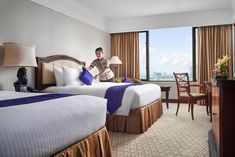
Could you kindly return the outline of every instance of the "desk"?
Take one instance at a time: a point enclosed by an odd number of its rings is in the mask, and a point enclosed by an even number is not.
[[[167,86],[160,86],[161,90],[161,92],[165,92],[166,93],[166,97],[165,97],[167,109],[169,109],[169,92],[171,87]]]
[[[234,122],[235,116],[234,112],[235,110],[234,100],[235,96],[235,80],[221,80],[217,81],[213,80],[212,83],[212,131],[210,131],[208,136],[210,152],[211,156],[228,157],[235,157],[235,150],[234,152],[235,144],[235,126]]]
[[[208,82],[206,81],[204,82],[206,87],[206,92],[208,95],[208,102],[209,110],[210,118],[210,122],[212,122],[212,82]]]

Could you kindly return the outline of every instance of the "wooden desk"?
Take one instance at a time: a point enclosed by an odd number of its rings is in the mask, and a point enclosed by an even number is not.
[[[161,92],[165,92],[166,94],[166,99],[165,97],[167,109],[169,109],[169,103],[168,105],[169,101],[169,92],[171,87],[167,86],[160,86],[161,90]]]
[[[235,126],[234,122],[235,116],[234,112],[235,110],[235,104],[234,106],[235,100],[235,80],[219,80],[221,81],[216,81],[212,82],[212,129],[209,133],[208,137],[209,143],[210,153],[212,157],[234,157],[235,155],[235,150],[234,152],[235,144]]]
[[[212,82],[208,82],[206,81],[204,82],[206,87],[206,92],[208,95],[208,102],[209,110],[210,118],[210,122],[212,122]]]

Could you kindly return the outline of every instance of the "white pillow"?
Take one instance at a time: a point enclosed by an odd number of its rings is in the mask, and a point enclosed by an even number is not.
[[[56,85],[59,86],[63,86],[64,84],[63,72],[62,68],[54,67],[53,66],[54,77],[55,75]]]
[[[62,67],[63,71],[63,77],[65,86],[74,85],[83,85],[83,81],[82,83],[79,78],[81,71],[78,69],[68,67],[64,66]]]

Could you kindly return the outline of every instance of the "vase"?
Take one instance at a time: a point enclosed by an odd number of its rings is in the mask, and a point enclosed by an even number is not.
[[[217,76],[216,75],[215,80],[219,81],[223,80],[227,80],[228,76]]]

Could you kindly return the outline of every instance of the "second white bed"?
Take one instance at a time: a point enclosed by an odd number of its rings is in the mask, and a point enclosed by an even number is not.
[[[145,106],[154,101],[161,98],[161,91],[160,86],[159,86],[155,84],[141,84],[143,85],[132,86],[128,87],[125,91],[123,97],[121,106],[118,109],[114,114],[115,115],[121,115],[128,116],[129,114],[130,109],[133,109]],[[96,96],[101,97],[103,98],[107,89],[112,86],[116,86],[125,85],[128,83],[118,83],[104,82],[101,82],[97,83],[93,83],[93,85],[89,86],[85,85],[79,86],[52,86],[45,89],[44,92],[53,93],[65,93],[82,94]]]

